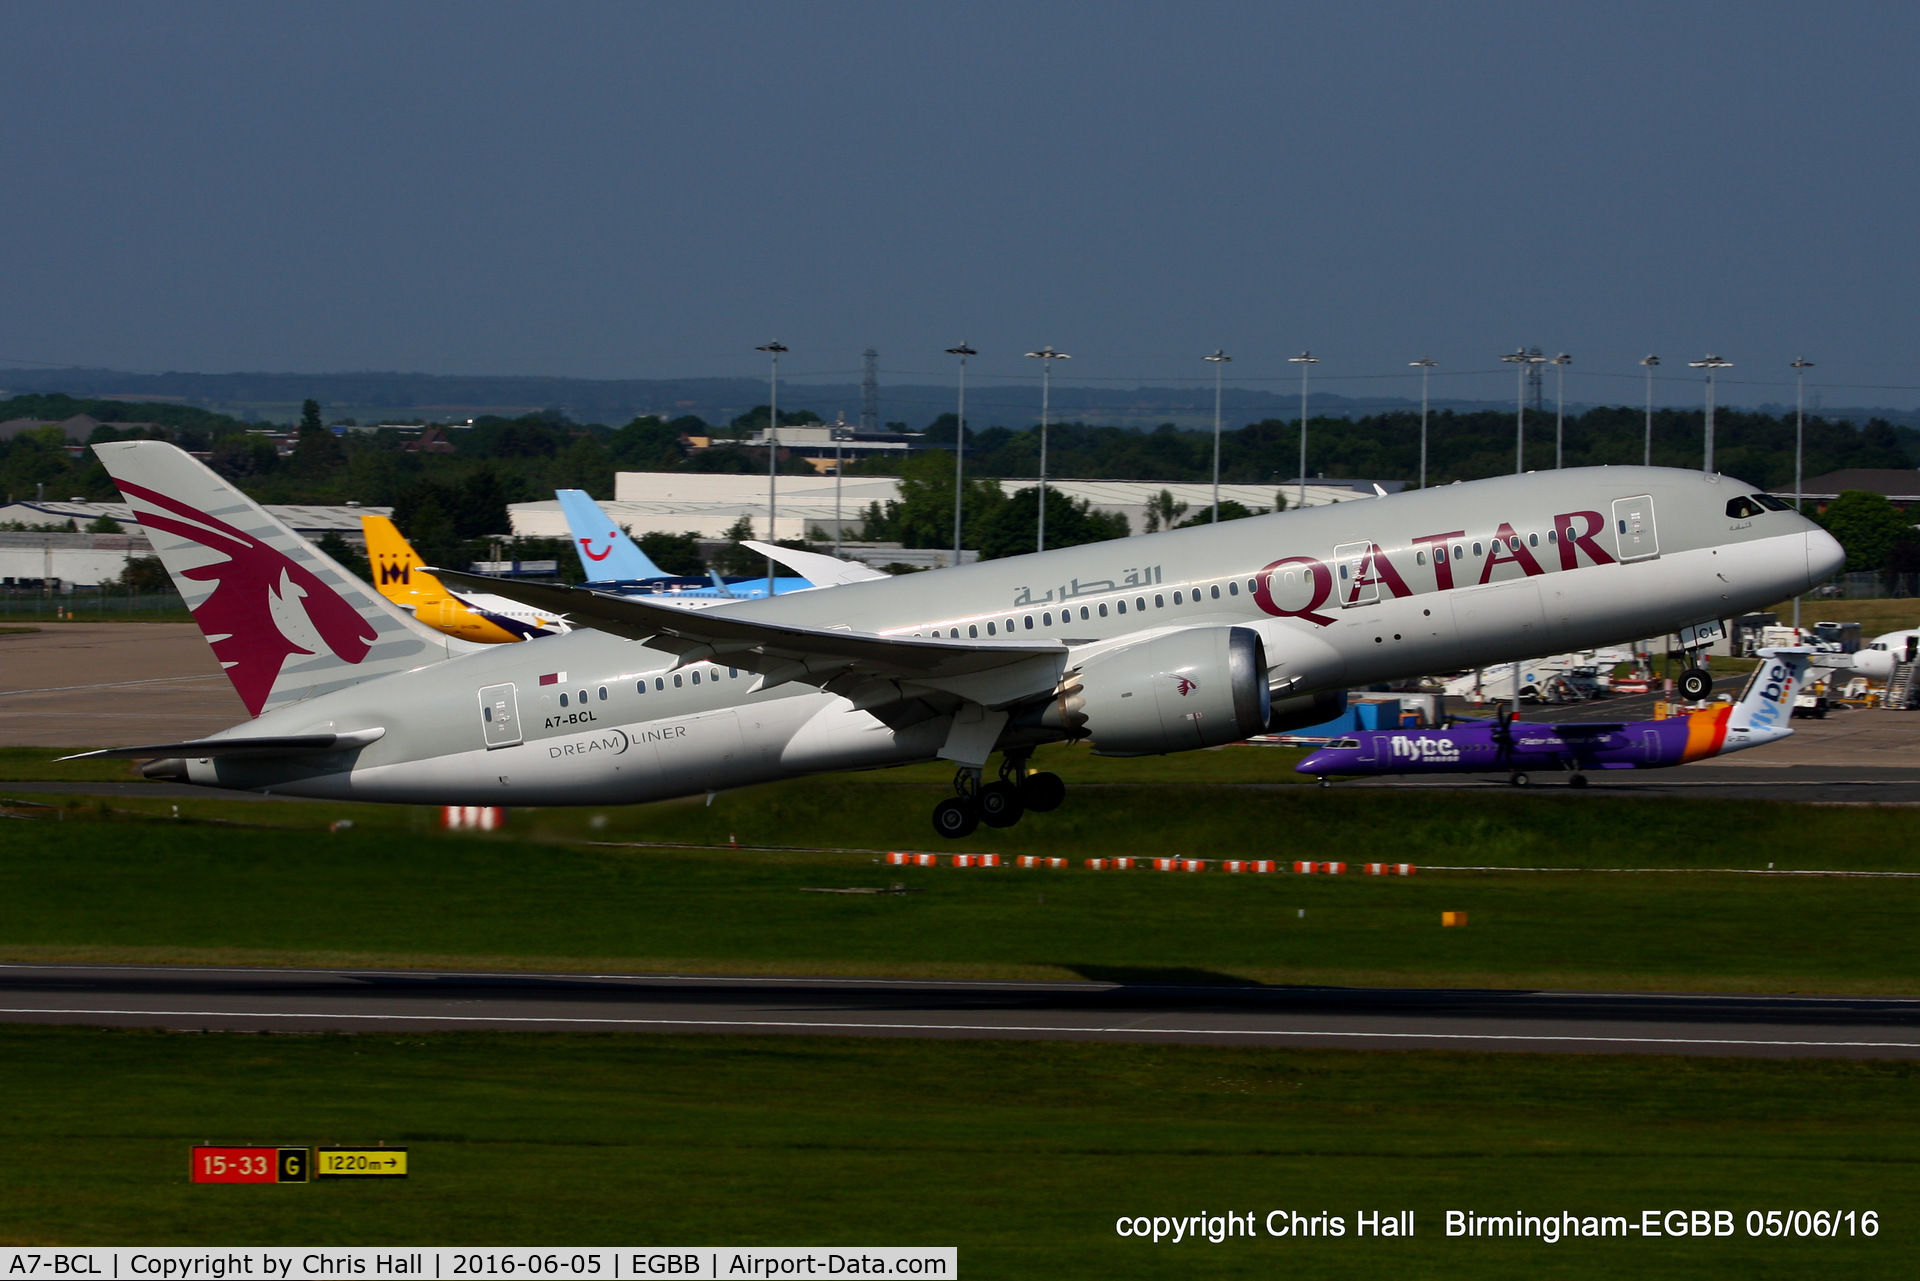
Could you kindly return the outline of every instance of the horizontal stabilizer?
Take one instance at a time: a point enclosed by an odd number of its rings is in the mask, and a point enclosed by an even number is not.
[[[360,748],[379,740],[385,733],[384,726],[350,733],[241,738],[222,738],[106,749],[59,758],[63,760],[97,759],[222,758],[266,758],[304,756]]]

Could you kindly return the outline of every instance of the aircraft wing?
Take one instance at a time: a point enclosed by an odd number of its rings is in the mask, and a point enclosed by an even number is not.
[[[741,545],[770,558],[818,586],[828,586],[885,579],[891,576],[863,563],[814,552],[792,549],[756,540],[742,540]]]
[[[814,684],[870,707],[911,695],[900,689],[901,683],[946,691],[992,707],[1051,691],[1065,667],[1069,650],[1062,642],[988,642],[932,637],[901,637],[803,626],[742,617],[731,609],[688,611],[650,602],[647,598],[615,596],[581,587],[491,578],[453,570],[433,569],[449,585],[492,592],[566,617],[570,624],[609,632],[678,654],[681,666],[709,660],[761,674],[761,689],[794,680]]]
[[[212,758],[285,757],[317,754],[365,747],[384,736],[384,727],[339,734],[332,733],[288,736],[234,737],[105,749],[64,757],[59,760],[104,759]]]

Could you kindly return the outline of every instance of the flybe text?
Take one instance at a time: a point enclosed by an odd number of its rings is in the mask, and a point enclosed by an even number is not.
[[[1453,739],[1423,736],[1418,738],[1398,737],[1390,739],[1391,753],[1394,757],[1427,760],[1454,761],[1461,757],[1461,748]]]

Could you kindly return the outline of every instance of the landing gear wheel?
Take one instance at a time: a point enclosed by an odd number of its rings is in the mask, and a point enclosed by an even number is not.
[[[1690,701],[1698,701],[1707,698],[1711,692],[1713,682],[1710,672],[1697,668],[1690,668],[1682,673],[1678,682],[1679,692]]]
[[[1568,786],[1575,788],[1583,788],[1587,786],[1588,781],[1585,775],[1577,772],[1572,774],[1568,781]]]
[[[1526,787],[1530,785],[1530,779],[1529,775],[1523,772],[1514,772],[1510,778],[1510,784],[1517,787]]]
[[[1048,772],[1038,772],[1026,776],[1019,786],[1020,797],[1026,809],[1035,812],[1051,812],[1059,808],[1065,798],[1065,785],[1058,775]]]
[[[980,820],[979,810],[971,801],[957,797],[941,801],[933,810],[933,826],[941,836],[951,839],[963,838],[975,832]]]
[[[991,827],[1004,828],[1013,826],[1023,816],[1024,808],[1019,789],[1005,781],[996,781],[981,788],[977,803],[979,820]]]

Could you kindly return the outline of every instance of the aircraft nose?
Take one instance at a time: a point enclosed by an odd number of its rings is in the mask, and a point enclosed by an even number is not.
[[[1805,533],[1809,588],[1829,579],[1841,570],[1846,561],[1846,552],[1839,542],[1829,533],[1822,529],[1812,529]]]
[[[1315,752],[1302,760],[1295,767],[1296,771],[1305,774],[1318,774],[1324,752]]]

